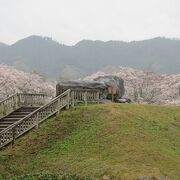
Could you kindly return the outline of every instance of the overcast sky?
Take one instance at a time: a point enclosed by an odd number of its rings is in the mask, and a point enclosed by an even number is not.
[[[65,44],[74,44],[83,39],[102,40],[106,41],[109,40],[125,40],[123,41],[139,40],[151,38],[158,36],[163,36],[173,38],[173,37],[180,38],[180,0],[0,0],[0,41],[10,44],[22,38],[32,35],[36,35],[49,36],[58,41]]]

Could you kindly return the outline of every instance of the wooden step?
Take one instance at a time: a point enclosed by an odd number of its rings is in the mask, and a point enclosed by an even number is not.
[[[1,120],[0,125],[3,124],[13,124],[17,121],[2,121]]]
[[[0,125],[3,124],[13,124],[18,121],[20,120],[21,119],[14,121],[16,120],[10,120],[0,121]]]
[[[32,112],[16,112],[16,111],[10,114],[11,115],[27,115],[31,113]]]
[[[7,118],[3,118],[3,121],[9,120],[16,121],[21,119],[22,118],[17,118],[5,117]]]
[[[15,122],[13,121],[17,121],[24,118],[25,117],[27,116],[16,117],[18,116],[13,117],[15,116],[8,116],[6,117],[1,119],[0,122],[0,123],[10,121]]]
[[[7,126],[10,126],[20,120],[28,115],[39,108],[40,107],[23,107],[11,113],[7,116],[1,119],[0,120],[0,131],[4,130],[5,129],[9,127]]]
[[[17,114],[12,114],[7,117],[14,118],[22,118],[26,116],[26,114],[22,114],[16,115]]]
[[[0,121],[0,124],[7,123],[5,122],[10,123],[14,123],[20,120],[21,119],[17,120],[4,120]]]
[[[4,129],[13,124],[3,124],[5,125],[0,125],[0,128],[4,128]]]
[[[16,112],[32,112],[36,110],[37,109],[39,108],[35,107],[24,107],[26,108],[21,108],[15,111]]]
[[[9,125],[4,124],[6,125],[0,124],[0,128],[4,128],[4,129],[8,127]]]

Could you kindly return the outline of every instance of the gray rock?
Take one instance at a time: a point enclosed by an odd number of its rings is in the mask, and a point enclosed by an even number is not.
[[[123,79],[116,76],[110,75],[108,76],[101,76],[95,79],[95,81],[102,82],[108,87],[115,87],[116,89],[116,94],[115,98],[120,98],[124,95],[125,91],[124,85],[124,81]],[[111,98],[110,96],[109,98]]]
[[[97,78],[93,81],[83,81],[79,80],[73,81],[69,81],[58,83],[56,87],[56,95],[58,95],[67,90],[67,89],[82,90],[93,90],[91,89],[99,90],[101,95],[101,98],[104,99],[111,99],[112,97],[110,90],[113,88],[115,93],[114,94],[114,98],[121,98],[124,94],[124,80],[116,76],[106,76],[102,77],[99,77]]]

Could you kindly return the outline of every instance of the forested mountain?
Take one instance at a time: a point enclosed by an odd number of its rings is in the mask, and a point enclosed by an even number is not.
[[[5,48],[3,47],[9,46],[4,43],[0,42],[0,48]]]
[[[73,46],[69,46],[63,45],[55,41],[50,38],[38,36],[30,36],[30,37],[20,40],[14,44],[10,45],[6,45],[0,42],[0,63],[5,64],[12,65],[18,68],[25,70],[36,71],[46,75],[52,78],[58,78],[61,76],[71,78],[76,78],[83,75],[87,75],[95,72],[107,66],[126,66],[135,68],[140,69],[152,70],[158,72],[171,74],[171,73],[175,74],[180,73],[180,40],[175,39],[157,38],[141,41],[126,42],[118,41],[107,41],[109,42],[84,40],[80,42]]]

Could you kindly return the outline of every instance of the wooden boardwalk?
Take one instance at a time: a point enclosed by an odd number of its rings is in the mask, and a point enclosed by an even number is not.
[[[72,90],[70,89],[51,100],[50,102],[46,103],[46,96],[43,94],[26,94],[22,93],[13,95],[6,99],[0,102],[0,140],[0,148],[2,148],[10,143],[14,144],[15,140],[22,135],[50,117],[58,113],[64,109],[64,108],[68,109],[72,106],[74,106],[78,103],[84,103],[85,105],[88,103],[99,103],[99,91],[95,90]]]

